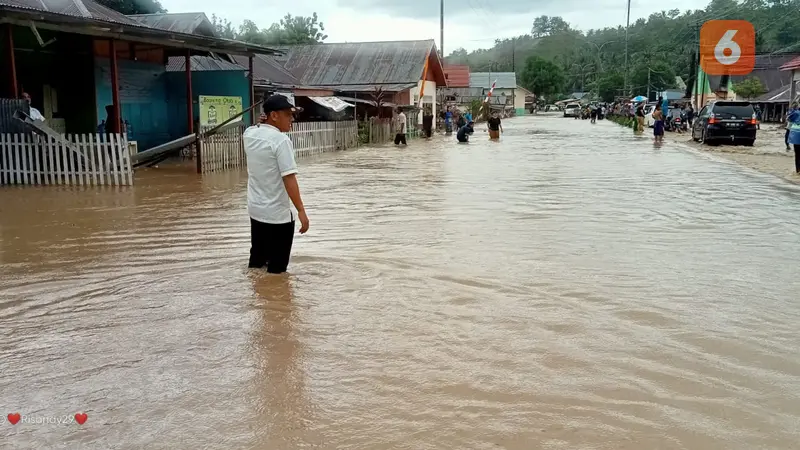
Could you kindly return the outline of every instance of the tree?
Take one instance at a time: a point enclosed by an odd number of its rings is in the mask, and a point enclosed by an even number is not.
[[[97,3],[116,11],[125,15],[142,14],[165,13],[166,9],[160,4],[158,0],[97,0]]]
[[[521,76],[523,86],[532,92],[538,97],[551,95],[560,92],[565,82],[565,76],[563,70],[556,64],[552,62],[536,56],[527,57]]]
[[[594,89],[599,97],[606,102],[612,102],[623,88],[624,84],[624,76],[621,72],[607,72],[594,83]]]
[[[570,25],[560,17],[549,17],[544,15],[534,19],[531,34],[532,32],[533,37],[538,38],[544,37],[566,32],[572,29]]]
[[[311,17],[295,16],[288,14],[280,21],[279,26],[274,30],[275,25],[269,29],[278,33],[278,39],[280,44],[312,44],[324,41],[328,36],[324,34],[324,24],[318,20],[317,12],[314,12]]]
[[[223,38],[232,39],[236,39],[236,29],[234,28],[229,20],[221,18],[212,13],[211,21],[217,35],[218,36]]]
[[[758,78],[751,77],[733,85],[733,89],[736,94],[746,99],[750,99],[758,96],[766,92],[766,89]]]
[[[794,17],[800,9],[800,0],[713,0],[704,9],[686,11],[672,10],[659,12],[632,22],[628,34],[628,87],[638,91],[630,94],[644,94],[648,86],[648,66],[651,70],[651,91],[674,87],[676,74],[688,81],[697,71],[693,64],[697,58],[696,25],[714,19],[738,19],[750,21],[758,31],[756,37],[756,49],[758,53],[783,54],[800,51],[800,30]],[[579,89],[581,82],[590,83],[593,78],[597,82],[611,72],[622,72],[625,62],[626,25],[584,31],[573,29],[562,17],[540,16],[534,19],[529,34],[511,38],[497,40],[492,48],[479,49],[468,53],[451,54],[447,59],[449,63],[468,64],[472,71],[486,71],[495,66],[497,70],[512,71],[511,57],[513,49],[519,76],[522,63],[529,57],[534,56],[553,62],[569,75],[565,88]],[[584,70],[591,62],[596,70],[588,71]]]
[[[647,91],[661,91],[675,87],[676,81],[676,75],[671,65],[662,61],[643,61],[634,67],[629,78],[629,86],[637,95],[645,93]]]
[[[277,23],[273,23],[269,28],[262,29],[253,20],[245,20],[236,30],[229,21],[212,15],[212,23],[219,36],[265,46],[272,45],[312,44],[324,41],[328,36],[324,34],[324,24],[319,21],[317,14],[313,13],[312,17],[294,16],[288,14]]]

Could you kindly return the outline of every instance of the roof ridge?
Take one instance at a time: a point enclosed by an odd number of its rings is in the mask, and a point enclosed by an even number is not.
[[[274,47],[286,48],[287,47],[312,46],[337,45],[350,44],[371,44],[382,43],[386,44],[397,43],[420,42],[432,42],[436,43],[434,39],[418,39],[414,40],[405,40],[383,41],[368,41],[346,42],[324,42],[309,44],[294,44],[278,45]]]
[[[125,16],[131,17],[154,16],[177,15],[205,15],[206,12],[198,11],[196,12],[189,12],[171,13],[167,12],[161,13],[134,14],[130,14]]]

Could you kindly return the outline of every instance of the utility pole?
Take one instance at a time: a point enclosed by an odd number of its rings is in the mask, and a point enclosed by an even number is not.
[[[513,39],[512,42],[512,72],[516,73],[515,68],[515,39]]]
[[[651,70],[648,66],[648,72],[647,91],[647,102],[651,101],[650,100],[650,96],[651,76]]]
[[[443,45],[444,27],[444,0],[440,0],[440,49],[442,60],[443,60],[445,56],[444,51]]]
[[[696,32],[697,42],[696,51],[697,55],[696,62],[696,68],[695,73],[692,78],[694,83],[694,87],[692,90],[692,95],[695,97],[692,99],[692,103],[696,103],[696,111],[699,112],[702,107],[699,100],[697,98],[697,90],[701,88],[704,92],[705,86],[705,72],[703,72],[704,76],[702,86],[700,83],[700,78],[699,73],[702,69],[701,70],[701,66],[700,35],[700,26],[696,24]]]
[[[629,95],[627,90],[628,88],[628,32],[630,20],[630,12],[631,0],[628,0],[627,5],[627,17],[625,35],[625,65],[624,69],[625,73],[624,76],[624,87],[625,91],[624,95]]]

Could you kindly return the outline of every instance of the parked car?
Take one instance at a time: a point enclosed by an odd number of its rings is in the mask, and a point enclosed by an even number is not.
[[[653,102],[651,103],[647,103],[644,108],[644,118],[645,126],[652,128],[654,121],[651,114],[655,111],[655,105],[657,105]]]
[[[696,141],[700,141],[710,145],[726,142],[751,146],[755,143],[758,123],[756,113],[752,105],[748,102],[732,101],[714,101],[702,109],[695,120],[692,129],[692,138]]]
[[[564,112],[564,117],[578,117],[580,116],[581,108],[579,104],[577,103],[570,103],[565,107]]]

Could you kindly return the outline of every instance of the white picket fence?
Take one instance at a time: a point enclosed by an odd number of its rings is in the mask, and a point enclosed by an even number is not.
[[[358,126],[356,121],[340,121],[336,122],[296,122],[292,124],[292,130],[288,134],[293,144],[296,156],[304,157],[332,151],[343,150],[356,147],[358,143]]]
[[[296,157],[305,157],[322,153],[353,148],[358,145],[358,125],[356,121],[341,121],[339,122],[296,122],[292,124],[292,130],[287,133],[293,143]],[[246,160],[242,138],[243,131],[247,128],[243,124],[201,139],[201,171],[205,173],[239,169],[246,166]]]
[[[236,126],[202,139],[200,143],[201,147],[201,169],[202,173],[225,171],[244,168],[246,163],[242,137],[246,125],[241,124]]]
[[[127,140],[119,134],[104,134],[62,135],[60,139],[32,134],[0,134],[0,185],[24,184],[49,185],[133,185],[133,172]]]

